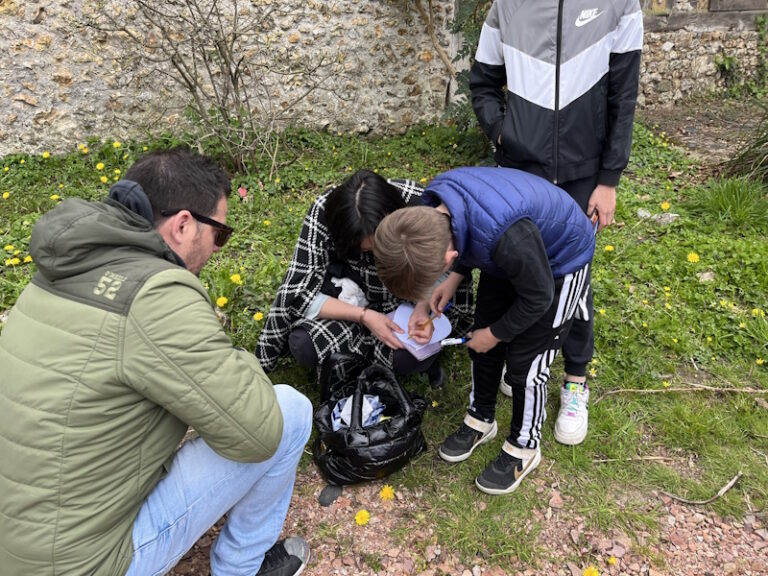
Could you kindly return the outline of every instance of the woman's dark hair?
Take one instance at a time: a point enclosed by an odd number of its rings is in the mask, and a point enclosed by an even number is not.
[[[394,211],[407,206],[401,194],[397,189],[380,176],[368,170],[359,170],[329,194],[325,204],[325,214],[326,222],[336,254],[343,259],[350,259],[359,256],[362,241],[367,237],[374,234],[377,227],[383,218]]]
[[[231,191],[230,179],[220,165],[208,157],[193,152],[185,148],[174,149],[151,152],[134,163],[125,174],[125,178],[140,184],[150,201],[155,223],[163,218],[160,213],[167,210],[186,209],[208,217],[215,213],[219,200],[223,197],[228,197]]]

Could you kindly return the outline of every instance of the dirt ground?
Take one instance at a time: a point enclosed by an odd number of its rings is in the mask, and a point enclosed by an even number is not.
[[[382,502],[378,495],[383,483],[375,483],[344,489],[342,496],[326,509],[318,505],[317,496],[326,483],[313,465],[308,471],[299,474],[284,531],[285,535],[300,534],[311,544],[312,557],[305,574],[309,576],[342,575],[393,575],[528,576],[539,575],[582,576],[588,562],[599,570],[599,574],[653,576],[768,575],[768,519],[765,512],[755,512],[738,519],[724,519],[711,512],[707,506],[692,506],[675,501],[663,494],[652,494],[648,505],[662,509],[658,539],[645,532],[629,534],[619,531],[600,533],[587,530],[583,519],[574,515],[572,505],[558,491],[546,474],[532,475],[531,479],[541,497],[541,506],[535,513],[542,528],[536,543],[544,552],[536,566],[514,565],[490,567],[481,559],[475,564],[464,564],[446,547],[441,547],[430,529],[413,529],[403,542],[392,533],[423,507],[418,493],[398,490],[393,501]],[[739,102],[710,98],[694,100],[672,109],[640,111],[637,117],[657,132],[664,131],[671,141],[686,149],[704,164],[707,171],[718,172],[717,165],[732,156],[762,116],[762,110],[753,102]],[[209,573],[208,556],[219,527],[215,527],[202,537],[170,574],[205,576]],[[362,527],[354,524],[354,514],[363,507],[371,512],[370,524]]]

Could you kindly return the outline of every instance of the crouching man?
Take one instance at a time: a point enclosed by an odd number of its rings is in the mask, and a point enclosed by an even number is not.
[[[229,516],[211,550],[212,575],[294,575],[302,571],[309,557],[309,546],[299,537],[277,542],[291,498],[297,465],[311,431],[312,403],[291,387],[271,383],[252,354],[234,347],[222,328],[197,275],[210,256],[222,248],[234,230],[225,224],[230,181],[221,168],[205,157],[180,149],[150,153],[136,162],[103,202],[69,199],[37,221],[29,249],[39,270],[15,304],[0,338],[0,512],[0,572],[15,575],[85,574],[142,576],[166,573],[219,518]],[[176,450],[190,424],[200,435]]]
[[[503,368],[506,361],[505,382],[512,388],[513,412],[510,431],[497,458],[475,479],[477,488],[492,495],[514,492],[524,477],[537,467],[541,460],[540,444],[550,366],[567,336],[577,307],[584,304],[589,284],[589,267],[595,244],[593,227],[578,205],[563,191],[540,177],[511,168],[459,168],[437,176],[427,187],[421,199],[429,206],[401,209],[387,216],[375,231],[374,248],[376,267],[383,282],[394,295],[415,301],[429,300],[432,311],[438,315],[453,295],[460,281],[476,267],[480,272],[473,331],[467,344],[472,362],[472,384],[468,411],[461,426],[441,444],[439,455],[450,463],[468,459],[476,447],[493,439],[497,433],[495,406]],[[449,277],[433,289],[436,280],[453,266]]]

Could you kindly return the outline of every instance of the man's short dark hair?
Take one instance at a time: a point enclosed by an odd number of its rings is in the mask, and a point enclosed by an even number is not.
[[[195,153],[185,148],[176,148],[168,150],[155,151],[143,156],[128,169],[125,178],[139,183],[151,202],[155,223],[162,220],[161,211],[185,209],[207,216],[213,215],[221,198],[228,197],[231,192],[231,181],[223,168],[209,157]]]
[[[380,176],[368,170],[358,170],[329,194],[325,204],[325,219],[338,258],[349,259],[359,256],[362,241],[375,233],[377,227],[386,215],[406,206],[401,194],[397,189]]]

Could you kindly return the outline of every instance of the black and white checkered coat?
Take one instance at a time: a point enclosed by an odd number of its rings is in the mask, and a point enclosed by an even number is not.
[[[288,269],[270,310],[259,338],[255,353],[264,369],[271,372],[276,366],[279,358],[289,354],[288,343],[289,333],[296,328],[304,328],[309,334],[321,363],[332,353],[338,351],[357,353],[392,368],[393,350],[379,340],[364,327],[353,322],[315,318],[310,320],[304,317],[308,308],[320,292],[329,265],[333,259],[332,242],[326,225],[324,207],[330,189],[313,203],[306,216]],[[372,253],[363,253],[356,259],[345,262],[364,281],[361,286],[370,308],[386,314],[394,310],[402,301],[389,293],[376,274]],[[470,276],[460,286],[454,299],[454,306],[447,313],[456,334],[462,335],[471,327],[473,315],[472,284]],[[389,182],[400,190],[407,204],[420,205],[421,187],[409,180],[393,180]]]

